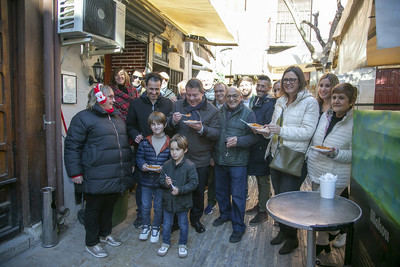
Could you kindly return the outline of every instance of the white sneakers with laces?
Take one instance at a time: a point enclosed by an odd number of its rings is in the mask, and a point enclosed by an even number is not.
[[[161,256],[165,256],[167,253],[170,246],[170,245],[163,243],[162,244],[158,251],[157,252],[158,255]]]
[[[103,258],[108,256],[108,254],[106,250],[99,244],[98,244],[94,246],[86,246],[86,250],[92,255],[95,257],[99,258]]]
[[[184,258],[187,257],[188,253],[187,246],[185,245],[179,245],[178,251],[178,255],[180,258]]]
[[[111,246],[116,247],[120,246],[122,243],[122,242],[110,235],[109,235],[105,237],[101,237],[99,238],[100,242],[105,243]]]
[[[153,243],[158,243],[160,234],[160,228],[158,227],[152,227],[151,232],[150,242]]]
[[[139,235],[139,240],[145,241],[146,240],[147,240],[151,230],[149,225],[143,225],[143,227],[141,233]]]

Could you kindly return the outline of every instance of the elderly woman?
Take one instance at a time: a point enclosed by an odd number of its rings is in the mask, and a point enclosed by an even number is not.
[[[351,171],[352,145],[353,109],[352,109],[357,97],[357,89],[349,83],[343,83],[335,86],[331,92],[331,100],[332,108],[323,113],[321,117],[316,131],[312,141],[313,146],[323,146],[329,148],[327,151],[315,150],[311,147],[308,153],[308,174],[312,182],[312,189],[315,191],[319,190],[319,177],[326,173],[330,173],[337,175],[336,190],[335,194],[339,195],[346,189],[349,184]],[[324,251],[328,253],[331,250],[329,245],[328,232],[319,232],[317,240],[317,255]]]
[[[331,92],[332,88],[336,86],[339,82],[339,81],[336,75],[331,73],[327,73],[322,76],[321,77],[318,83],[318,91],[317,100],[319,104],[320,108],[320,114],[321,114],[331,108]]]
[[[113,207],[120,194],[126,190],[132,181],[131,172],[131,151],[128,141],[128,137],[124,121],[118,116],[118,112],[114,108],[114,92],[110,87],[99,84],[89,92],[87,109],[79,112],[72,119],[65,141],[64,156],[66,169],[73,182],[77,184],[82,184],[86,202],[85,211],[85,227],[86,233],[85,242],[87,251],[94,256],[100,258],[108,256],[107,252],[100,242],[113,246],[120,246],[121,242],[111,236]]]
[[[119,116],[124,120],[126,120],[127,115],[129,107],[130,101],[138,97],[139,96],[138,92],[135,87],[131,85],[130,79],[128,74],[126,70],[122,69],[117,69],[114,73],[112,79],[111,86],[114,92],[115,96],[115,107],[119,112]]]
[[[271,139],[265,154],[269,156],[269,160],[275,157],[282,146],[288,147],[291,151],[300,152],[298,156],[301,157],[301,154],[306,152],[308,146],[317,124],[319,115],[319,108],[316,99],[305,89],[306,83],[304,75],[301,69],[296,66],[291,66],[284,71],[281,83],[281,88],[283,95],[277,100],[271,122],[258,132],[265,134],[264,136]],[[275,194],[291,191],[298,191],[307,174],[307,167],[305,162],[302,167],[300,177],[287,172],[271,168],[271,179]],[[279,254],[288,254],[298,247],[297,230],[284,224],[279,224],[280,230],[277,236],[271,240],[271,245],[277,245],[285,242],[283,246],[279,249]]]

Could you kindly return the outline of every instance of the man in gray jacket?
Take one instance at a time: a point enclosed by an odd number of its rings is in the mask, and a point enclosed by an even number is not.
[[[189,140],[189,146],[187,156],[191,161],[195,163],[199,181],[197,189],[193,193],[193,207],[190,213],[190,218],[191,224],[199,234],[206,230],[200,221],[204,208],[204,192],[205,186],[208,176],[210,160],[212,156],[212,152],[215,141],[218,139],[220,131],[217,108],[206,100],[202,83],[197,79],[192,79],[187,82],[186,89],[186,100],[178,100],[174,103],[173,114],[169,122],[171,127],[178,133],[185,136]]]

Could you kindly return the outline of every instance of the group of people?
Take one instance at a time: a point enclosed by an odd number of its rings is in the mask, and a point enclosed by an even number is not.
[[[319,190],[319,177],[328,172],[335,174],[338,178],[336,194],[347,192],[350,178],[352,125],[352,109],[357,96],[357,89],[349,83],[340,83],[334,74],[325,74],[319,81],[317,99],[306,88],[306,80],[300,67],[293,66],[286,69],[281,80],[273,84],[269,77],[262,75],[258,77],[253,95],[254,80],[249,77],[241,78],[235,87],[219,83],[213,84],[213,90],[205,90],[202,80],[194,78],[184,82],[184,90],[180,88],[178,97],[165,91],[167,78],[157,73],[149,73],[144,78],[144,90],[140,88],[142,77],[134,73],[132,84],[126,70],[116,70],[111,86],[98,85],[90,90],[87,108],[73,116],[65,143],[65,164],[68,174],[74,183],[82,184],[86,202],[85,214],[86,250],[95,257],[104,257],[108,255],[102,243],[117,247],[122,243],[111,235],[113,206],[119,195],[137,183],[136,191],[137,215],[134,226],[141,229],[138,239],[157,243],[162,232],[162,243],[157,253],[161,256],[167,255],[170,245],[170,237],[175,225],[179,225],[180,233],[178,253],[179,257],[186,257],[188,253],[187,243],[189,223],[199,235],[207,230],[201,221],[203,214],[212,214],[218,202],[219,216],[212,224],[215,228],[230,221],[233,228],[228,241],[232,243],[240,242],[246,230],[244,219],[246,213],[256,215],[249,221],[251,226],[267,221],[266,203],[271,193],[271,182],[275,194],[298,190],[307,176],[312,180],[312,190]],[[279,250],[279,254],[288,254],[298,247],[297,229],[279,223],[279,233],[269,242],[273,245],[284,244]],[[305,158],[296,174],[290,165],[287,169],[277,169],[271,164],[283,147],[297,152]],[[246,201],[248,194],[248,178],[251,174],[257,178],[258,204],[246,211]],[[326,231],[318,234],[317,253],[330,251],[329,235]],[[204,208],[204,193],[208,185],[208,205]],[[316,146],[328,147],[326,151],[311,149]],[[154,214],[151,221],[151,208]]]

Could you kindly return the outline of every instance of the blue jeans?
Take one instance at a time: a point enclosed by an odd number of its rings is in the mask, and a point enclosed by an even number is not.
[[[218,202],[221,218],[226,219],[231,219],[233,231],[243,233],[246,227],[244,223],[244,218],[246,202],[247,167],[248,166],[241,166],[237,167],[233,166],[224,166],[215,164],[216,198]],[[232,203],[230,198],[232,195]]]
[[[154,188],[145,186],[141,186],[142,194],[141,193],[142,201],[142,224],[145,225],[150,225],[151,220],[150,216],[152,205],[154,210],[154,214],[152,226],[159,227],[160,227],[162,219],[162,189],[160,188]],[[154,205],[153,203],[154,200]]]
[[[184,212],[180,212],[176,213],[180,230],[179,245],[186,245],[188,237],[188,213],[189,212],[185,211]],[[164,210],[163,213],[164,218],[163,221],[163,230],[162,235],[163,239],[163,243],[171,245],[170,244],[171,230],[175,214]]]

